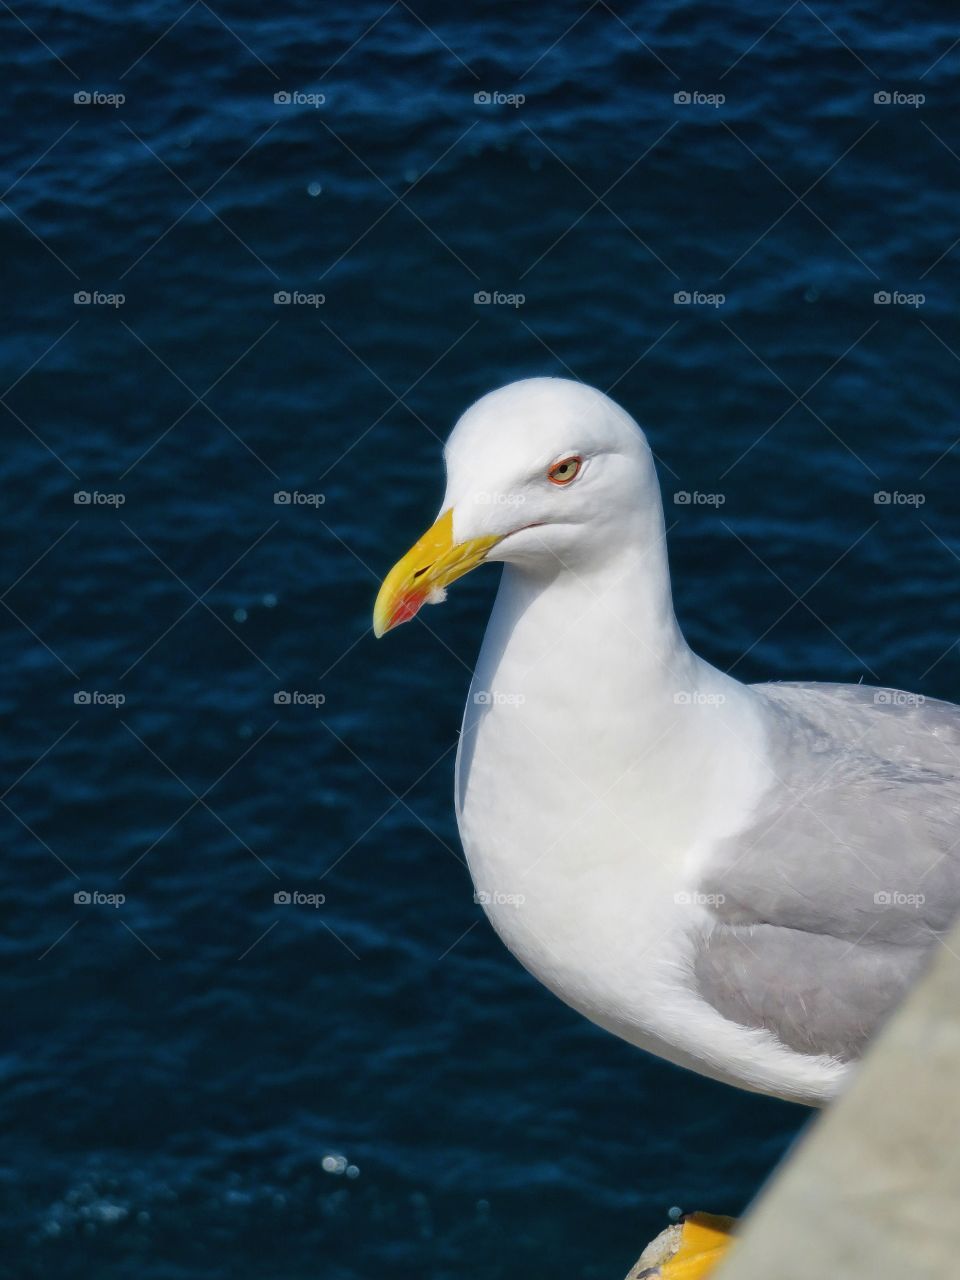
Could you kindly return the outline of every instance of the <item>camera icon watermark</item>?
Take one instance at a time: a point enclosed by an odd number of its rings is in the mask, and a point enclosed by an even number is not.
[[[282,690],[274,693],[273,698],[274,705],[281,706],[309,706],[317,710],[324,705],[326,700],[324,694],[318,692],[310,693],[295,690],[291,691]]]
[[[873,494],[873,505],[884,506],[904,506],[918,508],[926,503],[926,495],[921,492],[908,492],[894,491],[878,491]]]
[[[74,293],[73,298],[74,305],[108,306],[117,309],[125,304],[126,298],[123,293],[109,293],[101,291],[92,291],[82,290]]]
[[[909,106],[917,109],[927,101],[924,93],[906,93],[896,90],[880,90],[873,93],[873,102],[878,105],[900,105]]]
[[[521,893],[506,893],[498,891],[491,891],[477,890],[473,896],[473,900],[476,905],[489,906],[504,906],[519,907],[525,904],[526,896]]]
[[[104,905],[111,906],[116,909],[123,905],[127,899],[123,893],[106,893],[99,891],[90,891],[80,890],[73,893],[73,902],[78,905]]]
[[[326,95],[318,92],[288,91],[280,90],[273,93],[273,100],[276,105],[310,106],[316,109],[326,103]]]
[[[906,691],[890,689],[882,689],[875,691],[873,698],[874,704],[879,706],[918,707],[924,704],[926,700],[924,695],[910,693]]]
[[[476,690],[473,695],[474,704],[480,706],[520,706],[524,704],[526,699],[523,693],[488,690]]]
[[[110,506],[118,508],[124,505],[127,497],[122,493],[107,493],[99,491],[74,491],[73,498],[74,505],[91,506]]]
[[[474,292],[473,301],[475,305],[507,306],[516,309],[524,305],[526,298],[523,293],[509,293],[495,290],[493,291],[482,290]]]
[[[122,93],[107,93],[97,90],[78,90],[73,93],[73,102],[77,105],[109,106],[115,109],[123,105],[126,101],[126,96]]]
[[[309,306],[315,309],[325,305],[326,298],[324,294],[310,292],[281,290],[274,292],[273,301],[275,305]]]
[[[716,309],[724,305],[726,301],[726,294],[681,290],[674,293],[673,300],[675,305],[709,306]]]
[[[677,105],[700,105],[709,106],[716,109],[723,105],[726,101],[726,96],[722,93],[705,93],[698,91],[679,90],[673,94],[673,102]]]
[[[115,708],[123,707],[126,702],[126,695],[122,693],[108,693],[95,690],[93,691],[81,690],[73,693],[73,704],[79,706],[109,706]]]
[[[516,109],[525,104],[527,97],[521,93],[506,93],[498,91],[479,90],[473,94],[473,100],[476,105],[491,106],[510,106]]]
[[[916,309],[924,305],[926,298],[924,293],[909,293],[897,291],[880,290],[875,292],[873,296],[874,305],[881,305],[904,306]]]
[[[307,506],[318,507],[325,504],[325,493],[314,493],[295,491],[276,491],[273,495],[273,505]]]
[[[472,496],[473,501],[479,505],[510,506],[522,506],[526,501],[526,495],[519,493],[505,493],[485,490],[475,492]]]
[[[305,892],[298,890],[291,891],[276,891],[273,895],[273,900],[276,905],[292,905],[309,906],[315,909],[325,904],[327,898],[321,893]]]
[[[673,894],[673,900],[676,905],[687,906],[720,907],[726,902],[726,896],[721,893],[705,893],[694,890],[690,891],[682,890]]]
[[[675,505],[694,506],[710,506],[718,508],[724,505],[726,501],[726,495],[720,492],[708,493],[697,491],[676,491],[673,495],[673,501]]]

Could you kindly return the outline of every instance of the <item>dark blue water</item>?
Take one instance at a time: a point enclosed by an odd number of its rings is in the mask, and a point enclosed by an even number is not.
[[[518,968],[483,921],[460,857],[452,809],[453,755],[464,695],[496,581],[492,568],[458,585],[445,607],[377,645],[368,628],[378,578],[433,516],[442,490],[438,440],[472,399],[511,378],[552,372],[609,388],[645,426],[661,461],[679,614],[697,648],[744,678],[864,679],[960,699],[957,478],[960,232],[959,28],[949,5],[792,4],[393,4],[24,3],[0,13],[3,310],[2,824],[3,842],[2,1276],[141,1280],[619,1277],[675,1205],[739,1212],[781,1155],[807,1113],[712,1084],[652,1060],[581,1021]],[[477,291],[525,295],[522,305],[473,303]],[[273,302],[278,291],[325,296],[322,304]],[[292,892],[326,895],[322,906],[274,901]],[[474,102],[476,93],[525,96],[525,102]],[[676,304],[682,290],[726,299]],[[320,497],[275,504],[277,491]],[[76,92],[126,98],[74,103]],[[125,895],[121,906],[75,894]]]

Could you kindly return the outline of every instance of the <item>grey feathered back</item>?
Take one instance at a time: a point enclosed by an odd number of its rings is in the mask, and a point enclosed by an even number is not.
[[[800,1052],[827,1053],[848,1061],[859,1057],[867,1041],[916,978],[960,910],[960,707],[868,686],[786,683],[754,686],[774,710],[769,761],[779,781],[748,830],[719,844],[700,889],[717,903],[695,967],[703,997],[727,1017],[750,1027],[767,1027]]]

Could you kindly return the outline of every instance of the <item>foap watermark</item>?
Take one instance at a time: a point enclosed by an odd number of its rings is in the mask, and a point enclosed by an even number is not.
[[[681,890],[673,894],[673,900],[676,905],[687,906],[718,907],[724,904],[727,898],[721,893],[705,893],[695,890]]]
[[[907,506],[920,507],[926,503],[926,494],[919,492],[910,493],[898,491],[876,491],[873,496],[874,505],[891,506]]]
[[[505,506],[522,505],[526,499],[525,495],[521,494],[484,491],[477,491],[473,496],[473,500],[479,505],[500,505]]]
[[[495,290],[491,291],[482,290],[474,293],[473,300],[475,305],[507,306],[516,309],[524,305],[526,298],[523,293],[509,293]]]
[[[74,491],[73,498],[74,505],[93,506],[110,506],[118,508],[124,505],[127,497],[122,493],[116,492],[86,491]]]
[[[710,293],[699,291],[680,290],[673,294],[674,305],[708,306],[716,309],[725,304],[726,296],[722,293]]]
[[[298,890],[283,890],[273,893],[273,900],[276,905],[308,906],[316,909],[325,904],[326,898],[323,893],[309,892]]]
[[[676,505],[707,506],[719,507],[724,505],[727,497],[722,493],[706,493],[698,491],[676,491],[673,495],[673,500]]]
[[[117,909],[126,902],[126,896],[122,893],[106,893],[99,891],[80,890],[73,893],[73,902],[78,905],[107,905]]]
[[[726,103],[726,96],[722,93],[706,93],[699,91],[680,90],[673,93],[673,102],[677,105],[696,105],[709,106],[715,109]]]
[[[894,890],[886,891],[875,892],[873,899],[875,905],[889,907],[909,907],[918,909],[926,903],[926,896],[921,893],[908,893]]]
[[[83,105],[106,106],[116,109],[123,105],[126,101],[126,96],[119,92],[108,93],[98,90],[79,90],[73,93],[73,100],[76,105]]]
[[[273,102],[278,105],[308,106],[315,109],[325,104],[326,100],[325,94],[320,92],[306,92],[298,90],[286,91],[282,90],[273,93]]]
[[[80,706],[109,706],[115,708],[123,707],[126,702],[126,695],[122,693],[109,693],[96,690],[90,691],[83,690],[73,693],[73,704]]]
[[[922,93],[907,93],[897,90],[880,90],[873,93],[873,102],[878,105],[902,105],[917,108],[923,105],[926,101],[926,96]]]
[[[73,301],[75,305],[107,306],[116,309],[124,305],[126,298],[123,293],[109,293],[96,290],[92,291],[82,290],[73,293]]]
[[[325,705],[325,695],[317,692],[310,693],[296,690],[292,691],[278,691],[273,694],[273,704],[280,706],[309,706],[317,709]]]
[[[476,705],[485,706],[516,706],[523,705],[526,700],[522,693],[485,690],[477,690],[473,696],[473,700]]]
[[[881,290],[875,292],[873,296],[874,305],[881,305],[904,306],[916,309],[924,305],[926,299],[924,293],[907,293],[899,291],[891,291]]]
[[[319,507],[325,504],[325,493],[295,491],[276,491],[273,495],[273,504],[278,505],[307,506]]]
[[[524,905],[526,901],[526,895],[517,893],[506,893],[498,891],[481,891],[477,890],[472,897],[475,904],[485,906],[507,906],[518,907]]]
[[[725,704],[726,696],[721,693],[712,693],[699,690],[681,690],[674,693],[673,700],[675,705],[686,706],[719,706]]]
[[[876,690],[873,697],[874,704],[880,706],[919,707],[926,702],[926,696],[900,690],[888,689]]]
[[[522,93],[506,93],[499,91],[480,90],[473,94],[473,100],[476,105],[489,106],[508,106],[516,109],[525,104],[528,98]]]
[[[325,294],[311,292],[280,290],[273,293],[273,301],[275,305],[307,306],[315,309],[325,305]]]

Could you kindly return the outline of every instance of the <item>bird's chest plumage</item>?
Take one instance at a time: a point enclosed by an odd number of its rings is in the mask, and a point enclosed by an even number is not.
[[[505,579],[480,654],[465,713],[457,766],[457,814],[460,833],[478,898],[510,951],[553,992],[600,1025],[642,1046],[678,1059],[670,1050],[706,913],[692,899],[712,836],[742,819],[757,745],[749,739],[749,714],[731,737],[721,723],[733,708],[731,683],[680,645],[674,649],[639,631],[602,600],[568,600],[562,592],[526,598]]]
[[[663,805],[652,801],[678,782],[670,774],[676,767],[645,731],[612,708],[582,709],[572,717],[561,696],[546,697],[538,681],[529,679],[522,689],[474,689],[465,717],[458,763],[458,823],[477,896],[506,945],[546,986],[589,1016],[626,1034],[625,1023],[652,1022],[656,988],[689,934],[668,925],[680,915],[676,863],[696,837],[687,806],[675,810],[682,817],[666,824]]]

